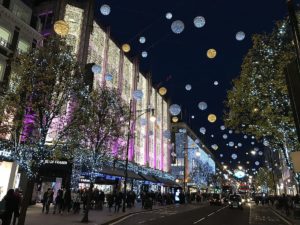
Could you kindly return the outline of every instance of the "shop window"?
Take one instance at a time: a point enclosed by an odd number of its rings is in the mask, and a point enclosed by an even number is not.
[[[30,46],[31,45],[27,42],[23,40],[19,40],[18,45],[18,51],[23,52],[27,52],[29,50]]]
[[[1,61],[0,62],[0,81],[3,81],[5,70],[5,66],[6,68],[5,62]]]
[[[8,47],[8,46],[10,42],[11,33],[6,29],[5,28],[0,26],[0,44],[3,46]]]

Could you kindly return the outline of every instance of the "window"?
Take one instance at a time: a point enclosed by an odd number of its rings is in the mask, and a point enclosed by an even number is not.
[[[23,21],[28,24],[30,23],[31,15],[31,10],[27,7],[26,7],[24,3],[20,2],[16,2],[13,6],[12,13]]]
[[[4,61],[0,61],[0,81],[3,81],[5,69],[6,66]]]
[[[27,52],[29,50],[30,46],[31,45],[27,42],[23,40],[19,40],[18,45],[18,50],[22,52]]]
[[[6,29],[4,27],[0,27],[0,44],[3,46],[8,47],[8,45],[10,42],[11,33]]]

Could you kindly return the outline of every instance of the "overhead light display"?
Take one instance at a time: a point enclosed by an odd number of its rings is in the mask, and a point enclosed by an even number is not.
[[[174,21],[171,25],[171,29],[175,34],[179,34],[182,33],[185,27],[183,22],[181,20],[178,20]]]
[[[219,83],[218,81],[214,81],[214,85],[216,86],[220,84]]]
[[[162,97],[163,96],[167,93],[167,89],[165,87],[161,87],[160,89],[159,87],[159,93]]]
[[[227,139],[228,137],[228,135],[227,134],[223,134],[222,138],[223,136],[223,139]]]
[[[216,115],[214,114],[209,114],[208,117],[208,121],[212,123],[214,123],[217,119]]]
[[[234,142],[232,141],[230,141],[229,144],[230,147],[233,147],[234,146]]]
[[[66,36],[68,34],[69,30],[69,26],[67,22],[63,20],[59,20],[55,22],[54,25],[54,29],[55,33],[61,36]]]
[[[245,39],[245,33],[242,31],[240,31],[236,33],[236,40],[241,41]]]
[[[204,17],[202,16],[198,16],[194,18],[193,23],[194,21],[194,25],[196,28],[200,28],[204,27],[204,26],[206,22]]]
[[[139,38],[139,42],[142,44],[144,44],[146,42],[146,38],[143,36]]]
[[[239,179],[244,178],[246,174],[245,173],[244,171],[240,170],[235,170],[234,172],[234,176]]]
[[[170,111],[171,115],[175,116],[179,115],[181,111],[181,107],[177,104],[172,104],[169,108],[169,113]]]
[[[146,58],[148,55],[147,51],[143,51],[141,54],[143,58]]]
[[[92,66],[92,72],[95,74],[100,74],[102,69],[100,65],[95,64],[95,65]]]
[[[104,4],[100,7],[100,11],[102,15],[106,16],[110,14],[111,10],[110,6],[106,4]]]
[[[185,87],[186,90],[189,91],[193,88],[192,87],[190,84],[187,84]]]
[[[221,125],[220,128],[221,130],[225,130],[226,129],[224,125]]]
[[[174,116],[176,117],[172,117],[172,122],[177,123],[179,121],[178,117]]]
[[[236,158],[237,160],[237,153],[236,155],[235,153],[231,155],[231,158],[235,160]]]
[[[206,132],[206,128],[204,127],[202,127],[199,129],[200,133],[205,134]]]
[[[206,102],[201,102],[198,104],[198,108],[203,111],[204,110],[208,109],[206,108],[208,107]]]
[[[112,81],[113,80],[113,76],[112,75],[108,73],[108,74],[105,75],[105,80],[108,81]]]
[[[165,18],[169,20],[172,19],[173,16],[171,12],[167,12],[169,13],[166,13],[165,17],[167,17]]]
[[[130,45],[126,43],[122,45],[122,48],[123,52],[128,53],[131,49]]]
[[[259,161],[255,161],[255,165],[258,166],[260,165]]]
[[[214,49],[209,49],[207,52],[207,57],[211,59],[215,58],[217,54],[217,51]]]

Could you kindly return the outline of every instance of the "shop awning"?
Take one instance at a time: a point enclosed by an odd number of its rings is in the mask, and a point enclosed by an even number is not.
[[[149,181],[154,183],[158,183],[158,181],[153,177],[152,176],[139,173],[139,177],[140,175],[143,179],[144,177],[144,180]]]
[[[136,180],[143,180],[145,179],[136,173],[132,171],[128,171],[128,177]]]
[[[108,175],[116,176],[121,177],[125,177],[125,172],[124,170],[116,169],[107,168],[103,168],[101,171],[101,173]],[[128,178],[129,178],[137,180],[144,180],[144,178],[138,175],[138,174],[131,171],[128,171]]]
[[[154,177],[158,182],[163,184],[164,186],[173,187],[180,187],[180,185],[174,181],[172,180],[162,178],[154,176]]]

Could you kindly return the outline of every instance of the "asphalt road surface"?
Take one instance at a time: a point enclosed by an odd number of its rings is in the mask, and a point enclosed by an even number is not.
[[[231,209],[227,206],[213,206],[205,205],[200,207],[196,209],[191,210],[182,212],[180,207],[176,207],[167,209],[162,209],[157,211],[153,211],[130,216],[126,217],[120,220],[110,224],[113,225],[134,225],[132,224],[142,225],[195,225],[193,224],[200,225],[292,225],[279,215],[275,213],[267,206],[257,206],[254,204],[248,204],[244,206],[243,210],[239,209]]]

